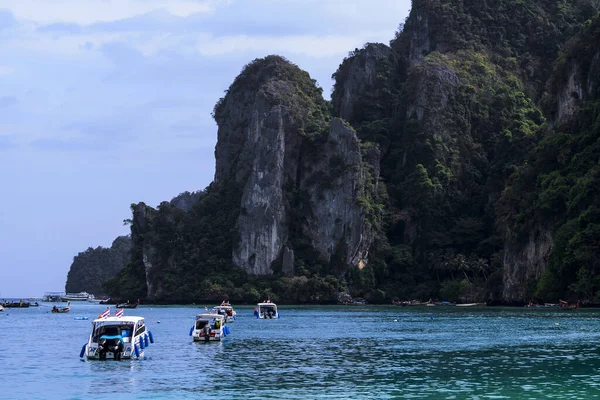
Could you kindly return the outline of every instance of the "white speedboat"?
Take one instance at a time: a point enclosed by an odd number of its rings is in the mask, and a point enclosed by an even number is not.
[[[94,300],[95,296],[92,294],[85,292],[82,292],[78,293],[67,293],[63,296],[60,298],[64,301],[87,301]]]
[[[235,321],[237,313],[233,309],[231,305],[221,305],[213,308],[214,312],[217,314],[224,315],[226,318],[226,322],[229,323]]]
[[[190,335],[193,339],[193,341],[203,341],[207,342],[212,341],[220,341],[230,333],[229,329],[226,322],[226,318],[225,315],[205,313],[196,315],[195,325],[190,330]]]
[[[262,303],[258,303],[254,311],[255,316],[260,319],[275,319],[279,318],[279,314],[277,310],[277,304],[270,302],[264,302]]]
[[[154,339],[152,333],[146,329],[144,318],[136,316],[109,317],[95,319],[92,324],[92,331],[87,342],[83,347],[80,353],[80,357],[85,357],[89,360],[125,359],[144,358],[145,349],[150,343],[154,343]]]
[[[3,312],[4,310],[3,306],[1,304],[0,306],[0,312]]]

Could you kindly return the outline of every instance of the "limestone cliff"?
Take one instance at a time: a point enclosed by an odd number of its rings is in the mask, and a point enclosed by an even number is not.
[[[129,259],[129,254],[132,244],[130,236],[120,236],[115,239],[109,248],[100,247],[94,248],[90,248],[74,257],[73,262],[69,270],[65,287],[65,292],[77,292],[86,291],[93,294],[100,295],[105,293],[103,290],[102,285],[105,280],[110,278],[122,270]]]
[[[597,233],[600,211],[595,205],[598,170],[596,138],[600,65],[598,17],[585,21],[598,10],[598,0],[579,0],[571,4],[546,2],[414,0],[411,13],[389,45],[370,43],[349,53],[336,72],[331,104],[327,102],[308,74],[279,56],[269,56],[246,65],[212,113],[218,124],[215,179],[192,206],[183,201],[163,203],[156,209],[134,207],[132,264],[113,282],[118,291],[132,293],[137,282],[144,281],[144,296],[156,299],[221,299],[225,294],[250,303],[264,296],[302,302],[332,301],[345,291],[382,302],[396,298],[456,300],[526,302],[533,296],[551,301],[572,291],[591,291],[586,285],[573,285],[598,270],[595,247],[588,246]]]
[[[339,120],[329,120],[326,103],[308,75],[281,57],[269,56],[248,66],[236,80],[225,97],[215,108],[215,118],[219,126],[216,153],[217,165],[214,181],[225,184],[232,179],[243,187],[240,213],[236,223],[237,242],[233,247],[232,262],[252,274],[264,275],[273,273],[272,264],[283,257],[284,249],[289,259],[295,250],[293,240],[303,237],[308,240],[324,262],[329,263],[335,251],[342,251],[342,258],[347,265],[355,265],[366,260],[372,237],[365,225],[365,215],[358,201],[359,196],[365,196],[360,177],[365,175],[359,141],[354,131]],[[290,274],[292,269],[288,260],[286,270]]]

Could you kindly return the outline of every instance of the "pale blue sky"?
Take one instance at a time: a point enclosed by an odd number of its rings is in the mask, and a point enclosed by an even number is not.
[[[0,0],[0,297],[40,296],[46,291],[62,291],[73,256],[89,247],[108,246],[116,236],[129,233],[122,220],[130,217],[129,203],[142,201],[154,206],[184,191],[203,189],[213,179],[216,127],[210,116],[213,106],[245,64],[255,58],[280,53],[310,73],[329,96],[332,84],[331,75],[348,52],[368,42],[388,42],[409,11],[410,0]]]

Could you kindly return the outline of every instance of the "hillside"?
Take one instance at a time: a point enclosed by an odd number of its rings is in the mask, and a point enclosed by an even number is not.
[[[155,209],[142,203],[133,205],[131,264],[105,286],[113,295],[166,302],[222,300],[253,302],[265,297],[288,303],[332,303],[354,295],[376,303],[409,298],[518,303],[569,298],[596,301],[599,216],[595,206],[598,193],[598,89],[600,38],[598,27],[598,1],[482,1],[414,0],[411,13],[389,45],[372,43],[351,52],[336,72],[331,104],[325,101],[314,80],[289,61],[275,55],[258,59],[246,66],[213,110],[218,127],[215,180],[186,212],[166,202]]]

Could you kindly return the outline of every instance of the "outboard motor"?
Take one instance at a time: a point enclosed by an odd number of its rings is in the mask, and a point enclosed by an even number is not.
[[[207,324],[203,327],[204,339],[207,343],[210,339],[210,337],[211,329],[209,324]]]
[[[99,356],[100,360],[106,360],[106,356],[108,352],[112,352],[115,360],[121,360],[121,354],[123,350],[123,343],[118,339],[100,339],[98,342],[99,346],[98,348]]]

